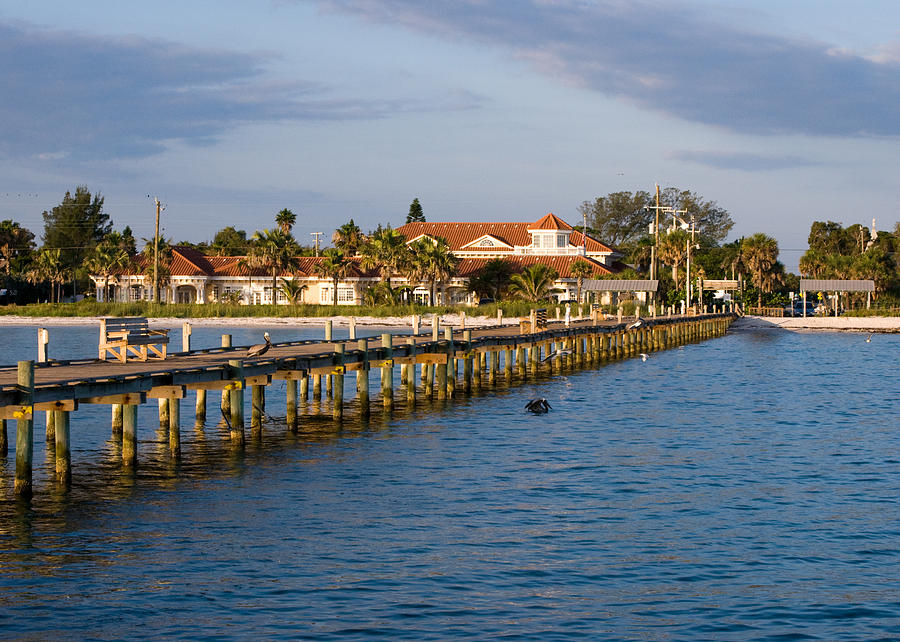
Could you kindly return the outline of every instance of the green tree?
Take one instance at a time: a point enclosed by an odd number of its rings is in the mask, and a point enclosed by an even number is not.
[[[762,233],[758,233],[744,239],[742,243],[742,253],[747,266],[751,274],[753,283],[758,292],[758,307],[762,306],[762,292],[772,292],[779,276],[778,272],[777,259],[779,251],[777,242],[774,238]]]
[[[672,276],[676,289],[680,287],[679,282],[679,266],[686,260],[690,238],[690,234],[680,229],[676,229],[668,233],[660,236],[659,254],[659,258],[661,262],[672,267]]]
[[[406,223],[417,222],[427,222],[421,205],[417,196],[412,202],[406,219]]]
[[[293,238],[279,230],[270,230],[266,229],[255,233],[252,240],[253,244],[248,257],[248,263],[251,268],[256,267],[265,269],[271,273],[272,281],[272,303],[276,303],[277,283],[277,276],[279,272],[292,272],[296,270],[299,264],[297,257],[297,245]]]
[[[103,286],[97,285],[97,301],[105,300],[108,295],[109,280],[112,275],[121,271],[128,265],[130,258],[125,249],[122,248],[120,243],[121,239],[116,237],[110,238],[115,233],[111,233],[107,238],[96,247],[86,262],[86,268],[90,273],[103,279]]]
[[[515,271],[513,265],[507,259],[498,258],[490,260],[469,279],[469,288],[480,297],[493,299],[497,301],[502,299],[511,282],[511,278]]]
[[[322,260],[318,262],[315,270],[317,275],[332,279],[333,285],[333,305],[337,307],[337,294],[339,282],[352,274],[354,269],[353,263],[338,248],[328,248],[324,251]]]
[[[27,229],[20,226],[18,222],[7,219],[0,222],[0,269],[4,275],[6,287],[9,287],[13,277],[21,273],[30,259],[35,247],[33,233]]]
[[[572,263],[570,270],[571,275],[576,278],[576,300],[580,303],[582,300],[582,290],[584,282],[584,278],[594,272],[594,268],[584,260],[579,259]]]
[[[289,208],[283,208],[276,216],[275,220],[276,224],[282,233],[287,236],[292,236],[292,228],[296,222],[296,216]]]
[[[412,253],[411,270],[415,278],[429,285],[430,299],[430,305],[436,305],[436,287],[451,278],[460,260],[452,254],[448,242],[440,237],[432,239],[423,238],[409,246]]]
[[[627,192],[614,192],[597,198],[593,201],[585,201],[578,208],[579,213],[585,216],[589,230],[594,232],[603,242],[616,246],[634,243],[647,233],[649,224],[654,221],[654,212],[646,208],[651,204],[651,196],[647,191]]]
[[[332,241],[335,247],[348,256],[356,256],[364,244],[366,239],[361,230],[354,222],[352,218],[348,222],[336,229],[332,237]]]
[[[238,230],[232,226],[228,226],[218,231],[215,235],[210,248],[213,253],[217,256],[244,256],[248,254],[250,249],[250,244],[248,240],[246,231],[242,230]]]
[[[302,302],[304,293],[308,288],[307,284],[302,284],[295,279],[288,280],[284,278],[279,278],[280,282],[279,289],[291,305],[297,305]]]
[[[699,234],[699,244],[717,246],[723,242],[735,224],[726,208],[722,208],[714,201],[704,201],[702,197],[694,192],[671,187],[662,190],[660,197],[660,204],[686,211],[678,216],[686,221],[694,220],[696,229]],[[664,224],[664,218],[661,214],[660,228],[672,221],[670,217]]]
[[[364,269],[380,268],[389,288],[393,277],[406,271],[411,261],[411,253],[406,244],[406,237],[391,227],[377,229],[368,239],[361,249],[362,258],[361,264]]]
[[[166,239],[164,236],[160,235],[156,244],[158,255],[158,283],[153,289],[152,295],[154,302],[160,302],[160,297],[158,288],[168,285],[171,275],[171,264],[173,257],[173,247],[172,239]],[[151,287],[154,270],[154,239],[141,238],[145,244],[142,252],[143,258],[141,262],[143,266],[143,273],[151,282]]]
[[[62,284],[69,278],[69,270],[63,263],[60,249],[43,248],[37,254],[27,275],[27,279],[34,284],[49,282],[50,286],[50,302],[60,302]]]
[[[49,249],[60,249],[60,259],[64,267],[69,270],[73,279],[73,289],[77,290],[76,271],[90,252],[112,229],[109,217],[103,210],[104,199],[100,194],[92,195],[87,186],[76,186],[75,195],[67,191],[61,203],[48,212],[44,211],[42,216],[44,221],[43,247]]]
[[[558,274],[554,269],[545,264],[538,263],[527,268],[522,272],[511,277],[511,284],[510,291],[526,301],[533,302],[545,301],[551,297]]]

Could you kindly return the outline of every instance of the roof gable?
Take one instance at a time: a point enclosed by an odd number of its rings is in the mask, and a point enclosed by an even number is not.
[[[545,230],[554,230],[567,231],[571,232],[574,228],[551,212],[529,226],[528,231]]]

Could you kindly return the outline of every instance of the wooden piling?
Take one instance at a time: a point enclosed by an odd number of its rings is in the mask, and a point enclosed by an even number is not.
[[[264,390],[264,385],[251,385],[251,435],[256,438],[261,436],[262,432],[262,426],[265,403]]]
[[[239,359],[229,360],[232,382],[229,386],[230,420],[230,428],[232,445],[243,446],[245,442],[244,429],[244,388],[243,361]]]
[[[34,382],[34,360],[18,361],[17,382],[22,408],[17,414],[16,463],[14,490],[16,495],[26,498],[32,497],[33,434],[33,408]]]
[[[229,389],[224,389],[221,394],[221,411],[224,417],[230,417],[231,411],[230,400],[231,398]],[[232,345],[232,335],[228,334],[223,334],[221,337],[221,344],[223,348],[230,348]]]
[[[177,398],[169,398],[168,403],[169,439],[169,446],[170,456],[177,459],[181,457],[180,424],[180,400]]]
[[[394,406],[393,389],[393,345],[391,333],[382,333],[382,346],[385,357],[381,370],[381,390],[384,410],[392,411]]]
[[[344,353],[345,349],[343,343],[333,345],[337,356],[337,365],[332,376],[334,381],[333,404],[333,419],[336,421],[342,421],[343,417],[343,402],[344,380]]]
[[[135,467],[137,463],[137,410],[138,406],[134,404],[123,404],[123,431],[122,450],[123,464],[127,467]]]
[[[161,429],[168,429],[170,420],[169,400],[166,398],[158,398],[158,410],[159,424]]]
[[[0,456],[4,456],[4,457],[8,455],[8,427],[6,419],[0,419]]]
[[[358,350],[363,354],[363,361],[359,370],[356,371],[358,400],[360,408],[360,414],[362,418],[368,418],[370,414],[369,372],[370,368],[368,354],[368,339],[358,339]]]
[[[453,398],[455,394],[456,379],[457,373],[455,354],[455,344],[453,338],[453,332],[452,327],[448,326],[445,329],[445,338],[448,342],[447,351],[446,376],[447,380],[447,398]]]
[[[303,371],[300,380],[300,400],[305,404],[307,403],[309,396],[309,375],[307,371]]]
[[[467,329],[463,331],[463,340],[465,344],[465,356],[463,360],[463,388],[465,393],[469,395],[472,391],[473,377],[473,355],[471,345],[471,330]]]
[[[415,363],[416,347],[415,338],[411,337],[407,340],[410,347],[409,353],[413,360],[408,366],[406,386],[407,400],[407,404],[409,408],[414,408],[416,400],[416,367]]]
[[[189,322],[184,322],[182,326],[182,352],[190,352],[191,348],[191,341],[192,327]]]
[[[121,439],[123,424],[123,411],[122,404],[111,404],[111,434],[114,439]]]
[[[286,421],[289,432],[296,434],[298,431],[298,418],[297,405],[298,383],[296,379],[291,378],[286,381]]]
[[[207,407],[207,391],[204,389],[199,389],[196,391],[195,410],[195,423],[203,425],[206,421]]]
[[[55,427],[55,469],[57,481],[68,486],[71,481],[70,429],[70,412],[62,410],[54,411]]]

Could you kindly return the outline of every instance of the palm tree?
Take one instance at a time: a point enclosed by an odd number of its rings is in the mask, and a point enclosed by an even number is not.
[[[548,299],[552,293],[554,284],[558,276],[556,270],[544,264],[539,263],[526,268],[521,274],[516,274],[511,277],[511,291],[527,301],[532,302],[537,302]]]
[[[337,306],[337,293],[339,281],[352,274],[354,267],[352,262],[338,248],[327,248],[323,254],[323,258],[317,265],[315,269],[317,275],[332,279],[333,283],[333,305]]]
[[[61,249],[56,249],[43,249],[37,253],[36,258],[27,274],[27,280],[33,284],[37,284],[49,281],[51,288],[51,302],[59,302],[62,284],[69,278],[69,270],[62,264]]]
[[[799,260],[799,269],[801,274],[815,279],[820,277],[820,274],[826,269],[827,263],[826,256],[824,256],[818,251],[814,249],[808,249]]]
[[[286,208],[280,211],[276,216],[275,221],[280,231],[286,236],[291,236],[292,228],[296,222],[296,216],[290,209]]]
[[[378,231],[361,247],[362,255],[361,264],[363,268],[368,269],[379,267],[387,285],[391,287],[391,279],[396,275],[404,272],[407,268],[411,259],[410,251],[406,244],[406,237],[388,226]]]
[[[358,254],[365,241],[365,237],[360,229],[351,218],[348,222],[338,228],[334,233],[332,237],[332,241],[336,248],[348,256],[354,256]]]
[[[506,259],[497,258],[489,260],[478,272],[469,279],[469,288],[480,297],[489,298],[499,301],[502,294],[509,285],[511,277],[514,272],[513,265]]]
[[[94,249],[86,264],[88,271],[103,279],[103,287],[97,286],[97,301],[108,298],[109,279],[115,273],[125,268],[129,262],[129,255],[121,245],[119,237],[110,239],[106,239]],[[103,297],[100,296],[103,291]]]
[[[690,236],[687,232],[677,229],[660,238],[659,253],[659,258],[663,263],[672,267],[672,277],[677,289],[679,286],[679,279],[678,266],[686,259],[690,240]]]
[[[430,304],[435,305],[436,286],[451,277],[459,263],[459,259],[452,254],[449,245],[445,239],[438,237],[433,239],[424,238],[409,246],[412,253],[411,272],[414,278],[429,284],[430,298]]]
[[[293,272],[299,264],[297,254],[299,249],[292,237],[279,230],[270,230],[266,229],[255,233],[253,237],[253,245],[247,259],[248,268],[260,267],[270,271],[272,278],[272,303],[276,304],[277,284],[277,277],[279,272]]]
[[[307,284],[302,284],[298,281],[293,279],[289,280],[281,277],[279,289],[291,305],[296,305],[302,302],[303,294],[308,288]]]
[[[584,278],[594,272],[594,268],[584,260],[579,259],[574,262],[570,268],[570,274],[576,278],[576,299],[580,304],[582,301],[582,291]]]
[[[170,277],[170,266],[173,256],[173,246],[172,239],[167,239],[160,235],[157,244],[159,267],[158,271],[159,285],[163,286],[168,284]],[[152,278],[154,267],[154,239],[141,238],[145,244],[142,254],[146,257],[144,271],[144,275]],[[153,301],[159,303],[159,293],[158,289],[153,294]]]
[[[772,291],[779,276],[775,270],[778,254],[778,245],[776,239],[762,233],[757,233],[743,240],[741,250],[742,254],[751,273],[754,285],[758,288],[758,307],[762,307],[762,293]]]

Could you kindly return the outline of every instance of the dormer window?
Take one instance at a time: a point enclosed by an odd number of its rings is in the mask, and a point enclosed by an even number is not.
[[[478,245],[480,247],[493,247],[495,246],[494,242],[490,239],[488,238],[484,238],[486,239],[482,239]]]

